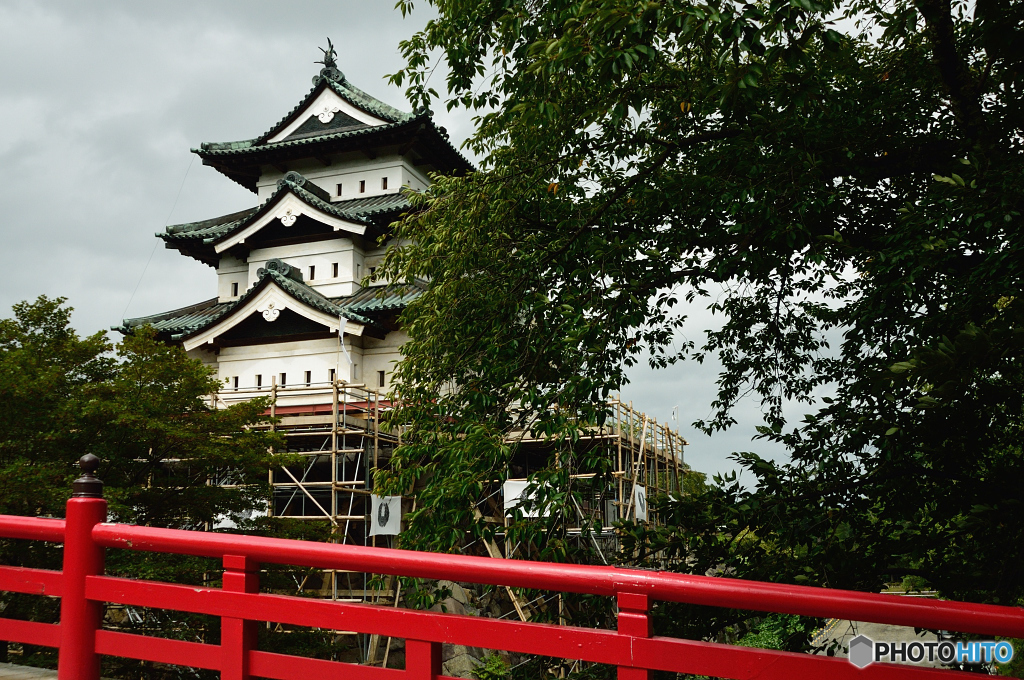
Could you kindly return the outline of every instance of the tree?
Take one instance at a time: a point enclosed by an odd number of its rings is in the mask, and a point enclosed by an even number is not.
[[[210,399],[220,384],[202,363],[188,358],[181,348],[158,342],[151,329],[139,329],[114,348],[101,332],[83,339],[69,326],[71,309],[63,305],[64,300],[41,297],[35,302],[15,305],[13,319],[0,320],[0,414],[4,437],[0,442],[0,464],[6,488],[0,513],[61,516],[81,454],[98,454],[113,520],[176,528],[201,528],[221,515],[250,511],[265,504],[269,446],[278,441],[275,435],[250,428],[265,421],[266,397],[221,409],[213,409]],[[233,475],[241,484],[226,486],[208,483]]]
[[[395,489],[426,485],[411,526],[425,546],[453,548],[467,530],[486,534],[470,510],[511,452],[501,439],[519,420],[554,438],[551,477],[567,481],[568,468],[600,469],[600,461],[568,454],[580,424],[602,420],[605,398],[626,382],[625,372],[645,350],[655,366],[716,355],[723,365],[712,416],[696,425],[709,433],[732,426],[731,409],[747,393],[761,400],[765,419],[760,436],[786,444],[792,461],[780,465],[746,452],[735,456],[757,479],[753,489],[727,479],[697,496],[662,503],[675,522],[657,531],[626,527],[627,547],[688,556],[695,571],[870,590],[913,573],[949,597],[1014,604],[1024,596],[1021,489],[1022,362],[1022,81],[1021,2],[767,0],[763,3],[615,0],[491,1],[431,0],[438,16],[401,46],[408,65],[391,77],[422,107],[439,97],[428,85],[436,53],[448,69],[445,105],[479,112],[469,145],[483,160],[480,173],[438,179],[396,227],[394,247],[376,274],[386,280],[426,279],[430,287],[402,317],[411,337],[397,371],[395,420],[409,427],[383,481]],[[722,319],[698,344],[681,340],[687,311],[701,304]],[[782,412],[786,403],[804,404],[811,413],[794,425]]]
[[[222,516],[250,514],[267,506],[269,447],[280,444],[278,435],[251,427],[266,420],[267,399],[256,399],[220,410],[212,407],[209,396],[220,386],[210,370],[178,348],[158,342],[150,329],[139,329],[114,348],[102,332],[81,339],[70,326],[70,311],[61,298],[15,304],[13,318],[0,320],[0,434],[0,513],[33,516],[62,516],[73,479],[78,476],[77,459],[86,452],[99,456],[112,521],[183,529],[208,529]],[[203,583],[204,573],[217,573],[215,561],[116,550],[108,556],[108,573],[184,583]],[[60,569],[61,550],[36,541],[2,541],[0,559],[5,564]],[[144,621],[127,617],[122,626],[163,627],[165,635],[184,635],[218,627],[182,613],[170,627],[167,612],[149,612]],[[56,620],[56,600],[6,594],[2,603],[5,616]],[[110,675],[137,672],[138,663],[122,660],[103,670]],[[46,664],[50,653],[39,650],[35,662]]]

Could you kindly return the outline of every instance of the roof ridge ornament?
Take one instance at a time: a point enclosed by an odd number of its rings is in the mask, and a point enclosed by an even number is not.
[[[330,202],[330,195],[327,191],[320,187],[297,171],[289,171],[279,180],[277,185],[279,190],[289,184],[304,190],[308,192],[323,201]],[[290,224],[285,225],[290,227]]]
[[[320,77],[339,83],[345,83],[346,79],[343,73],[337,67],[337,53],[333,46],[331,39],[328,36],[328,48],[319,48],[323,53],[323,59],[315,62],[324,66],[319,75],[313,78],[314,86]]]
[[[299,269],[289,264],[278,258],[272,258],[266,262],[263,268],[258,269],[257,276],[261,280],[271,272],[275,272],[285,277],[301,283],[303,282],[303,278]]]
[[[278,180],[278,188],[281,188],[287,182],[303,188],[306,185],[308,180],[299,172],[293,170],[287,172],[282,178]]]

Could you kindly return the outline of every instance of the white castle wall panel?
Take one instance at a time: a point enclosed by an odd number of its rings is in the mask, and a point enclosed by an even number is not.
[[[297,268],[301,271],[304,283],[326,297],[339,297],[354,294],[359,288],[358,282],[367,273],[363,266],[364,260],[362,253],[350,238],[335,239],[267,248],[261,248],[251,251],[248,260],[248,288],[258,281],[257,271],[264,266],[269,259],[278,258]],[[338,264],[338,277],[333,276],[333,264]],[[309,278],[310,266],[315,267],[313,280]]]
[[[218,358],[218,376],[228,391],[232,386],[234,377],[239,377],[240,388],[250,389],[256,386],[256,375],[262,376],[262,387],[269,389],[274,379],[280,384],[280,374],[286,374],[286,385],[295,386],[305,383],[305,372],[310,371],[312,383],[323,383],[329,381],[332,368],[337,372],[338,378],[352,382],[353,378],[336,337],[311,341],[275,343],[222,348]],[[347,338],[350,356],[357,364],[362,362],[362,351],[358,348],[352,348],[351,338]]]
[[[377,196],[398,193],[404,185],[417,191],[425,190],[431,182],[408,158],[395,155],[382,156],[370,161],[360,154],[332,161],[331,166],[324,166],[320,161],[310,160],[290,162],[287,169],[297,171],[328,193],[333,201]],[[264,166],[261,178],[257,184],[257,194],[261,202],[266,200],[277,190],[277,183],[286,174],[272,166]],[[387,189],[382,188],[382,180],[388,178]],[[360,192],[360,180],[365,182],[364,191]],[[337,184],[342,184],[342,194],[337,193]]]

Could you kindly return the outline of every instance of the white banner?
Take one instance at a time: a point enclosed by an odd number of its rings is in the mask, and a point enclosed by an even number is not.
[[[521,507],[524,502],[528,500],[536,500],[530,495],[526,494],[526,488],[530,485],[530,481],[507,481],[503,483],[502,491],[504,499],[504,511],[506,515],[512,515],[515,508],[519,507],[524,518],[537,518],[543,516],[548,516],[549,512],[545,507],[543,515],[534,502],[528,511],[525,507]]]
[[[645,487],[638,485],[633,485],[633,500],[635,512],[635,519],[638,521],[648,521],[648,512],[646,491]]]
[[[401,496],[378,496],[371,493],[370,536],[381,535],[398,535],[401,530]]]
[[[346,323],[346,319],[342,316],[339,315],[339,340],[340,348],[344,355],[345,359],[349,366],[348,377],[348,382],[355,382],[356,378],[354,369],[355,363],[345,343],[344,334],[344,330]]]

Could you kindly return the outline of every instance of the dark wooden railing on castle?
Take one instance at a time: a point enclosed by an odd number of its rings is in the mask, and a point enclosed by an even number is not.
[[[256,677],[303,680],[311,677],[426,680],[441,677],[441,645],[446,643],[618,666],[620,680],[640,680],[656,670],[740,679],[863,678],[934,678],[975,677],[957,671],[877,663],[860,670],[845,658],[775,651],[653,635],[649,614],[652,602],[659,600],[731,608],[875,622],[995,636],[1024,638],[1024,611],[1013,608],[628,569],[503,560],[155,528],[106,523],[107,506],[94,473],[99,460],[86,455],[65,520],[0,516],[0,537],[64,543],[64,571],[0,567],[0,590],[62,598],[59,625],[0,618],[0,640],[59,648],[59,680],[98,680],[101,654],[215,670],[226,680]],[[261,562],[478,583],[615,597],[618,607],[617,631],[521,622],[258,593]],[[406,669],[388,669],[271,653],[256,648],[256,625],[263,621],[406,638]],[[223,561],[223,588],[194,587],[104,575],[105,548],[213,557]],[[221,644],[214,645],[131,634],[101,628],[105,602],[221,616]]]

